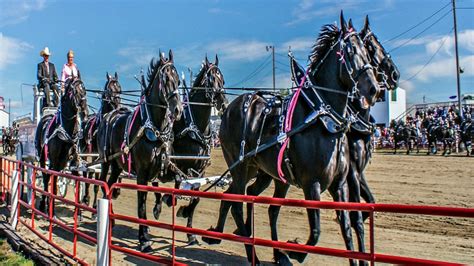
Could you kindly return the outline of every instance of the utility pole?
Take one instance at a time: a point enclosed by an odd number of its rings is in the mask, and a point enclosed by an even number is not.
[[[8,123],[10,127],[11,125],[11,100],[9,97],[9,113],[8,111],[9,115],[9,122]]]
[[[459,110],[459,114],[462,119],[463,117],[463,112],[461,102],[461,93],[460,76],[459,57],[458,48],[457,29],[456,8],[455,0],[452,0],[452,7],[454,23],[454,34],[455,48],[456,64],[456,68],[457,88],[457,95]]]
[[[266,46],[266,51],[268,52],[271,48],[272,52],[272,64],[273,80],[273,89],[274,93],[276,91],[275,78],[275,49],[274,45],[270,45],[272,46]]]

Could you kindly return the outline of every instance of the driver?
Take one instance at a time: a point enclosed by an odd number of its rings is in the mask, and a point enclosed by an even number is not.
[[[39,53],[43,58],[43,62],[39,63],[37,67],[37,77],[39,85],[40,90],[44,90],[45,94],[46,102],[47,106],[54,107],[52,106],[57,106],[59,97],[58,88],[56,84],[58,82],[58,78],[55,67],[53,63],[49,62],[49,57],[51,54],[48,47],[46,47]],[[54,95],[53,103],[50,98],[50,90],[52,90]]]

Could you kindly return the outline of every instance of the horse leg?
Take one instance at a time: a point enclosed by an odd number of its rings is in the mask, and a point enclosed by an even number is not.
[[[117,162],[116,161],[112,161],[111,164],[111,174],[109,179],[107,182],[109,188],[111,188],[113,184],[117,183],[118,178],[120,174],[122,171]],[[120,194],[120,190],[119,188],[115,188],[112,192],[112,197],[113,199],[117,199],[118,198]]]
[[[260,172],[257,175],[255,182],[251,185],[247,187],[246,194],[252,196],[257,196],[261,194],[270,184],[272,180],[272,177],[264,173]],[[247,231],[251,231],[252,225],[252,221],[253,207],[254,207],[253,203],[248,203],[246,204],[247,212],[247,216],[246,223],[245,223]]]
[[[360,175],[355,169],[354,167],[350,167],[347,180],[347,183],[349,191],[349,202],[361,203],[360,190],[361,185],[359,181],[361,180]],[[364,236],[364,227],[362,215],[361,211],[350,211],[350,217],[351,225],[354,229],[356,234],[359,248],[359,252],[365,253]],[[360,264],[363,264],[363,261],[360,261]]]
[[[197,206],[200,201],[200,197],[192,197],[191,200],[190,204],[183,209],[183,217],[187,218],[187,225],[185,225],[189,228],[193,228],[192,227],[194,212]],[[188,241],[188,245],[194,245],[199,244],[198,240],[197,240],[195,235],[189,234],[187,234]],[[194,190],[198,190],[197,187],[196,189],[192,189]]]
[[[321,234],[320,225],[320,209],[307,209],[307,214],[310,227],[310,232],[309,237],[305,245],[309,245],[313,246],[317,244],[319,240],[320,232]],[[320,201],[321,190],[319,182],[313,182],[315,183],[303,185],[303,189],[304,195],[306,200]],[[292,251],[288,253],[291,259],[295,259],[302,264],[308,254],[307,253],[295,252]],[[291,242],[297,242],[296,240]],[[349,230],[350,232],[350,225]]]
[[[279,213],[281,206],[277,205],[271,205],[268,209],[268,214],[270,223],[271,231],[271,239],[274,241],[278,241],[277,224]],[[285,198],[287,194],[288,190],[290,186],[281,182],[275,182],[275,188],[273,196],[275,198]],[[273,249],[274,257],[275,262],[279,265],[292,265],[287,255],[283,252],[277,249]]]
[[[247,237],[251,237],[252,231],[248,231],[246,228],[243,215],[243,202],[233,202],[232,204],[231,213],[237,226],[238,235]],[[232,191],[236,194],[244,195],[247,181],[247,178],[240,178],[236,180],[233,180],[233,185],[235,182],[234,191]],[[246,244],[245,247],[248,261],[252,263],[253,262],[256,264],[260,264],[259,260],[256,255],[255,248],[253,245]],[[252,169],[248,169],[245,177],[254,176],[255,172],[253,174],[249,173],[252,172]]]
[[[368,203],[375,203],[375,198],[372,193],[365,178],[365,174],[362,172],[360,175],[360,194],[363,199]],[[362,213],[363,221],[364,221],[369,217],[369,213],[368,212],[364,212]]]
[[[47,207],[46,209],[48,198],[47,200],[47,195],[43,194],[42,193],[42,198],[40,202],[40,206],[39,208],[43,213],[47,214]],[[46,193],[47,192],[49,191],[49,187],[50,175],[44,172],[42,173],[43,179],[43,187]],[[42,167],[43,168],[44,168],[43,164]]]
[[[152,251],[150,238],[149,233],[149,227],[141,224],[139,226],[138,240],[139,238],[139,250],[142,252],[148,253]],[[147,219],[146,206],[147,192],[141,191],[137,191],[137,198],[138,206],[137,212],[139,219]],[[137,175],[137,185],[148,185],[147,179],[147,175]]]
[[[341,232],[345,241],[346,249],[352,251],[354,250],[352,238],[351,225],[351,220],[350,222],[348,211],[344,210],[339,210],[341,211],[336,211],[338,214]],[[330,188],[329,190],[335,202],[348,202],[349,198],[349,192],[348,183],[344,182],[343,184],[338,184]],[[364,241],[364,235],[363,224],[361,215],[358,215],[354,218],[357,219],[356,224],[357,230],[359,230],[360,236],[358,236],[359,245],[359,249],[365,250]],[[349,259],[350,265],[355,265],[355,261]]]
[[[155,205],[153,209],[153,215],[156,220],[160,220],[159,219],[162,209],[162,198],[161,193],[155,192]],[[152,186],[157,187],[159,187],[159,183],[157,181],[153,181],[155,182],[152,182]]]

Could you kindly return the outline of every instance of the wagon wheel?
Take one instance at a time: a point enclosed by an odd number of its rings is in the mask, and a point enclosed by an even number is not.
[[[59,195],[64,198],[66,197],[68,184],[68,179],[64,177],[60,176],[61,177],[58,177],[57,183]]]

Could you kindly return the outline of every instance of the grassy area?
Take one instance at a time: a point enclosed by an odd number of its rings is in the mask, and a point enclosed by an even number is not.
[[[10,246],[5,239],[0,239],[0,265],[24,266],[32,266],[34,265],[33,261],[27,259],[21,255],[17,253],[13,252]]]

